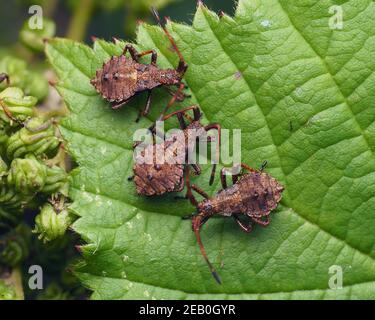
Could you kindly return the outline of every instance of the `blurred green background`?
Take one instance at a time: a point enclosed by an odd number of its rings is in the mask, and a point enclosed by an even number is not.
[[[154,23],[149,11],[150,6],[158,7],[160,12],[161,16],[170,16],[174,21],[190,23],[196,8],[196,0],[76,0],[0,0],[1,5],[0,16],[0,45],[3,46],[11,45],[17,41],[20,30],[25,20],[31,15],[27,12],[31,5],[37,4],[42,6],[44,12],[44,16],[51,18],[56,22],[56,35],[69,37],[89,42],[92,35],[110,40],[112,36],[124,39],[133,39],[136,20],[140,19]],[[211,10],[218,12],[220,9],[229,14],[233,14],[235,5],[235,0],[205,0],[204,2]]]

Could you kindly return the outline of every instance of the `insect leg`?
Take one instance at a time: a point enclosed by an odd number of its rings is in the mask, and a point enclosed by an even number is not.
[[[164,118],[165,115],[168,110],[175,102],[178,96],[182,91],[184,89],[184,85],[185,84],[181,83],[178,90],[175,93],[161,114],[158,119],[159,121]]]
[[[195,172],[195,175],[200,175],[201,173],[201,169],[199,165],[197,164],[191,164],[191,165],[193,168]]]
[[[179,58],[179,64],[176,70],[180,75],[182,77],[186,71],[188,66],[185,61],[176,44],[173,38],[165,26],[165,25],[162,24],[158,13],[156,9],[152,7],[151,9],[154,16],[160,26],[164,31],[164,32],[168,38]]]
[[[268,163],[266,159],[265,162],[264,160],[259,170],[260,171],[262,172],[266,167]]]
[[[144,116],[148,115],[149,111],[150,111],[152,95],[152,90],[148,90],[148,94],[146,102],[144,109],[140,111],[136,120],[137,123],[143,115]]]
[[[218,133],[218,138],[216,152],[216,158],[212,168],[211,175],[209,183],[209,185],[212,185],[214,181],[217,162],[219,161],[220,153],[220,147],[221,143],[220,139],[221,133],[221,126],[218,124],[210,124],[208,125],[203,128],[207,131],[208,131],[212,129],[216,129]]]
[[[243,224],[239,217],[237,216],[239,215],[233,214],[232,216],[233,218],[239,226],[244,232],[249,233],[252,231],[252,225],[250,221],[248,225]]]
[[[188,94],[183,93],[185,92],[180,92],[178,95],[176,100],[180,102],[184,100],[185,98],[189,98],[192,96]],[[174,96],[175,95],[175,91],[170,88],[170,87],[165,86],[162,88],[165,88],[171,96]],[[187,88],[186,84],[185,86],[184,84],[185,88]]]
[[[188,198],[192,204],[192,205],[196,207],[198,206],[198,202],[194,196],[192,192],[192,189],[190,184],[189,171],[189,167],[187,164],[185,167],[184,177],[187,189],[186,196],[186,198]]]
[[[193,118],[192,117],[191,118],[189,114],[185,113],[181,114],[186,118],[184,119],[187,119],[190,123],[193,122]]]
[[[237,175],[232,175],[232,183],[235,184],[238,180],[238,178],[240,174],[235,174]]]
[[[201,111],[200,110],[198,106],[197,109],[196,107],[193,111],[194,115],[194,121],[197,121],[201,119],[202,115]]]
[[[259,172],[258,170],[254,169],[247,165],[248,164],[241,163],[241,167],[249,171],[250,172]]]
[[[220,139],[221,127],[219,124],[211,124],[207,125],[203,128],[207,131],[208,131],[212,129],[216,129],[218,131],[218,135],[219,141],[220,143]]]
[[[170,118],[175,115],[177,115],[177,116],[185,113],[190,110],[195,110],[200,108],[196,105],[193,105],[180,110],[175,111],[167,115],[164,115],[162,119],[164,121]]]
[[[191,188],[195,191],[202,196],[207,199],[209,199],[209,197],[207,193],[202,190],[202,189],[197,186],[193,184],[192,186],[191,184]]]
[[[227,188],[227,184],[225,172],[225,168],[222,168],[221,173],[220,171],[220,176],[221,182],[223,189],[226,189]]]
[[[115,110],[120,108],[131,100],[132,98],[127,99],[129,100],[125,100],[113,103],[112,105],[112,109]]]
[[[209,268],[211,273],[215,279],[221,285],[221,281],[219,276],[215,269],[209,260],[206,252],[200,237],[200,233],[199,233],[201,225],[202,225],[202,220],[207,217],[205,217],[201,214],[198,215],[193,217],[192,220],[192,227],[197,239],[198,244],[200,248],[200,250]]]
[[[4,81],[5,80],[7,85],[11,84],[10,83],[9,76],[5,73],[0,73],[0,83]]]
[[[209,185],[211,186],[213,183],[215,178],[216,170],[216,166],[218,165],[214,164],[213,164],[210,176]]]
[[[137,57],[138,59],[143,56],[150,54],[151,54],[151,63],[152,65],[156,65],[157,59],[157,52],[154,50],[149,50],[139,53],[137,53]]]
[[[268,217],[267,215],[265,220],[263,220],[260,218],[256,218],[252,217],[252,220],[256,222],[258,224],[264,227],[268,226],[270,222],[269,215]]]
[[[185,121],[182,115],[181,114],[177,114],[177,118],[179,122],[180,126],[180,127],[182,130],[186,129],[187,126]]]
[[[188,66],[184,60],[180,60],[179,64],[176,70],[180,75],[181,77],[186,73]]]
[[[179,116],[182,114],[185,114],[186,111],[196,108],[198,108],[198,107],[194,105],[171,113],[167,115],[162,116],[164,117],[158,119],[157,121],[164,121],[170,118],[176,114],[180,123],[181,128],[183,129],[187,126],[186,125],[182,117],[181,120]],[[150,131],[154,132],[155,127],[155,123],[153,123],[149,128]]]
[[[123,55],[127,55],[126,54],[128,50],[133,60],[137,62],[139,61],[139,55],[138,51],[134,48],[135,47],[129,44],[127,44],[124,49],[123,51]]]

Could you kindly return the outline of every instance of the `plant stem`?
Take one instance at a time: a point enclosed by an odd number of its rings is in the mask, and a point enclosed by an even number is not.
[[[86,34],[87,26],[91,17],[94,7],[94,0],[81,0],[79,5],[76,6],[73,13],[73,17],[71,19],[66,36],[68,38],[78,41],[83,41]]]
[[[56,8],[57,8],[58,2],[60,0],[49,0],[43,7],[44,15],[47,17],[52,18]]]
[[[11,286],[14,290],[16,294],[17,300],[24,300],[24,293],[22,283],[22,277],[21,272],[19,267],[12,269],[11,273],[7,277],[3,279],[7,285]]]
[[[24,293],[22,283],[22,277],[21,273],[20,268],[15,268],[12,273],[11,277],[13,281],[15,290],[17,295],[18,299],[23,300],[24,300]]]

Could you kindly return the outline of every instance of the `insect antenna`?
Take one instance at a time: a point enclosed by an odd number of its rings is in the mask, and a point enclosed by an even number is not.
[[[221,284],[221,280],[217,272],[212,264],[209,260],[206,253],[205,249],[201,240],[200,233],[199,233],[201,221],[201,217],[199,216],[195,216],[194,218],[193,216],[194,222],[194,230],[200,249],[201,252],[208,266],[213,277],[214,277],[218,284]]]
[[[206,126],[205,125],[205,130],[208,131],[212,129],[216,129],[218,136],[217,134],[218,142],[217,140],[216,150],[215,161],[219,162],[220,155],[221,137],[221,126],[218,124],[211,124]],[[214,181],[216,170],[217,163],[215,162],[213,165],[209,182],[209,185],[212,185]]]
[[[261,171],[265,171],[264,170],[268,164],[268,161],[266,160],[264,160],[259,170],[259,171],[263,172]]]
[[[167,29],[162,23],[158,12],[154,7],[151,7],[151,9],[152,13],[160,27],[163,29],[169,40],[172,46],[176,52],[181,62],[184,62],[184,59],[181,53],[178,48],[176,43],[172,36]]]

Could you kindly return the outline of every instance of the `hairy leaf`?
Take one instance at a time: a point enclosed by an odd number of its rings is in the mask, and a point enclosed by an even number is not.
[[[242,129],[242,161],[257,168],[265,158],[270,165],[265,169],[285,185],[284,197],[268,228],[257,227],[250,235],[242,233],[232,219],[211,219],[202,230],[202,237],[209,256],[221,275],[223,285],[216,284],[202,258],[189,222],[180,218],[194,210],[187,201],[174,199],[174,194],[151,199],[137,196],[132,182],[126,179],[132,175],[132,136],[135,129],[149,127],[150,119],[143,119],[138,125],[134,121],[145,100],[144,95],[118,111],[111,110],[89,83],[95,72],[112,55],[120,55],[125,43],[108,43],[97,39],[92,49],[84,45],[61,39],[52,40],[47,46],[47,54],[60,79],[58,89],[68,105],[72,115],[62,123],[62,130],[70,151],[78,163],[71,192],[75,211],[80,217],[73,227],[88,243],[82,248],[84,258],[76,272],[84,284],[93,290],[93,299],[114,299],[141,298],[151,299],[274,298],[334,299],[339,298],[375,298],[375,157],[375,25],[375,3],[371,1],[334,1],[240,0],[234,18],[225,15],[220,18],[202,5],[198,7],[192,26],[170,23],[168,25],[189,65],[185,79],[193,97],[182,105],[198,103],[204,112],[206,122],[219,122],[225,129]],[[161,67],[177,66],[177,58],[160,28],[141,24],[138,31],[137,45],[140,50],[157,49]],[[151,121],[158,115],[170,97],[162,87],[155,92]],[[344,20],[343,29],[330,29],[331,5],[342,5]],[[212,194],[219,189],[218,180],[212,187],[208,187],[209,166],[194,182]],[[330,283],[334,285],[337,267],[342,267],[343,289],[330,289]]]

